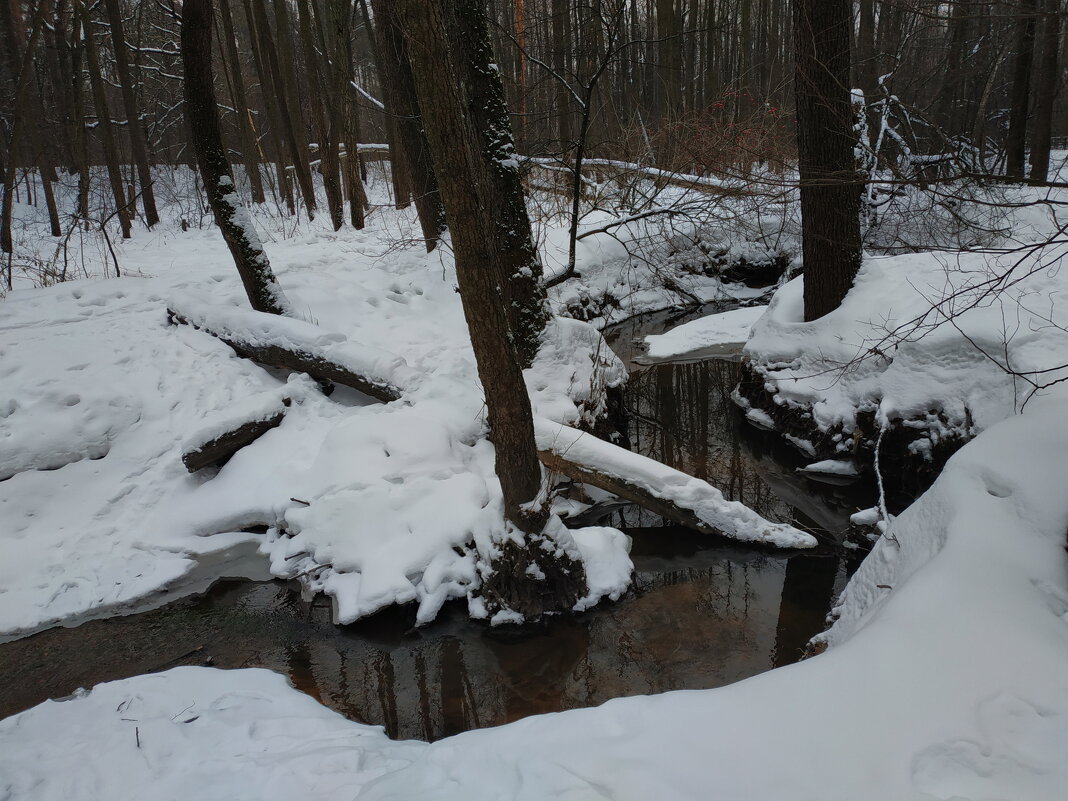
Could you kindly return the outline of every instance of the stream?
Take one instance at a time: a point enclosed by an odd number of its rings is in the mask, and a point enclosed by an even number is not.
[[[587,515],[624,529],[633,537],[634,587],[623,599],[579,615],[550,619],[530,626],[493,628],[469,620],[464,603],[447,604],[434,624],[415,628],[413,608],[392,608],[349,626],[333,626],[328,601],[304,602],[296,585],[283,582],[221,581],[205,593],[141,613],[86,622],[74,628],[55,628],[0,646],[0,718],[96,683],[183,665],[268,668],[288,675],[295,686],[350,719],[383,726],[390,737],[435,740],[469,729],[501,724],[534,714],[595,705],[620,696],[721,686],[799,659],[808,640],[823,629],[826,615],[860,557],[838,544],[852,512],[873,504],[871,487],[821,484],[796,474],[799,458],[773,436],[747,426],[729,398],[740,364],[728,357],[642,366],[632,342],[642,334],[659,332],[678,320],[665,313],[625,323],[605,334],[632,371],[625,399],[630,418],[627,433],[633,449],[709,481],[771,520],[789,521],[818,535],[822,545],[813,551],[781,553],[749,548],[689,531],[633,506],[597,504]]]

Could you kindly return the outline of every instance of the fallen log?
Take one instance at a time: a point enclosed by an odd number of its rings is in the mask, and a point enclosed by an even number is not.
[[[719,490],[706,482],[584,432],[543,419],[535,421],[535,432],[540,460],[548,468],[572,479],[608,491],[682,525],[701,532],[717,534],[740,541],[785,548],[811,548],[819,544],[813,536],[788,524],[770,522],[740,502],[727,500]]]
[[[222,340],[239,355],[267,366],[305,373],[318,380],[353,388],[379,401],[388,402],[398,400],[415,375],[402,358],[374,348],[351,343],[342,335],[325,331],[314,325],[301,320],[253,311],[249,309],[185,300],[172,300],[168,307],[168,318],[171,323],[189,325]]]
[[[187,437],[182,446],[182,461],[190,473],[210,466],[223,464],[239,450],[255,441],[268,431],[280,425],[291,403],[287,388],[280,390],[265,392],[240,401],[224,411],[208,418],[199,430]]]
[[[183,453],[182,460],[190,474],[206,467],[225,463],[239,450],[255,441],[269,430],[280,425],[285,416],[283,411],[265,420],[247,422],[233,430],[229,431],[197,448]]]

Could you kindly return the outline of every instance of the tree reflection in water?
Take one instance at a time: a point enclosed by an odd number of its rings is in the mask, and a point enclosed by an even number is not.
[[[614,511],[612,523],[627,526],[634,539],[635,587],[624,600],[574,617],[552,619],[521,629],[492,629],[469,620],[463,604],[448,605],[434,624],[416,629],[411,609],[392,609],[348,627],[333,626],[327,606],[302,603],[294,589],[281,583],[226,582],[205,595],[150,612],[59,629],[0,646],[0,717],[98,682],[184,664],[270,668],[289,675],[295,686],[350,718],[383,726],[392,737],[433,740],[474,727],[495,725],[533,714],[598,704],[617,696],[719,686],[798,659],[803,644],[818,631],[847,572],[838,549],[829,546],[797,555],[759,551],[681,529],[639,510]],[[634,375],[629,389],[630,437],[640,451],[706,479],[773,520],[792,520],[824,535],[838,532],[860,502],[852,489],[815,487],[795,475],[796,457],[744,425],[729,398],[738,366],[727,361],[654,367]]]

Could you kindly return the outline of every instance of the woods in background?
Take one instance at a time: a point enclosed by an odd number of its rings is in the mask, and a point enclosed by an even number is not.
[[[796,160],[792,0],[487,0],[491,44],[521,155],[556,159],[563,168],[582,158],[616,159],[700,176],[749,173],[758,165],[781,171]],[[443,213],[393,0],[215,0],[212,8],[214,76],[223,136],[243,194],[308,217],[325,212],[334,226],[363,224],[366,202],[357,143],[389,143],[396,205],[416,204],[428,248],[441,232]],[[181,5],[177,0],[6,0],[0,4],[0,131],[0,171],[4,186],[0,248],[11,253],[11,203],[38,185],[58,237],[68,219],[117,220],[124,236],[134,222],[151,228],[159,218],[152,170],[194,161],[184,114],[179,38]],[[1068,132],[1068,104],[1054,102],[1065,80],[1064,0],[1006,0],[1002,2],[907,0],[853,0],[848,35],[852,52],[849,83],[866,104],[866,135],[884,158],[901,151],[952,154],[977,172],[1046,180],[1052,144]],[[64,173],[81,184],[76,208],[58,208],[51,185]]]

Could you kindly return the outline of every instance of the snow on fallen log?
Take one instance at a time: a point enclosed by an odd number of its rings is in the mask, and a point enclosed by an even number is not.
[[[746,342],[752,325],[766,312],[767,306],[752,306],[739,308],[703,317],[681,324],[662,334],[646,336],[647,356],[652,359],[679,358],[710,347]]]
[[[278,390],[253,396],[212,417],[197,431],[187,437],[182,446],[182,462],[191,473],[203,468],[225,462],[239,450],[255,441],[268,431],[280,425],[290,404],[290,398]]]
[[[655,168],[634,163],[609,159],[586,158],[582,162],[582,171],[596,171],[615,176],[622,175],[631,175],[662,182],[670,185],[708,193],[733,194],[739,195],[752,193],[738,180],[721,179],[716,177],[692,175]],[[520,162],[551,170],[561,166],[558,159],[543,157],[520,157]]]
[[[817,545],[815,537],[788,524],[770,522],[740,502],[727,500],[718,489],[709,484],[642,455],[624,449],[584,432],[544,419],[536,419],[535,432],[540,459],[547,467],[571,478],[613,493],[678,523],[702,532],[719,534],[740,541],[786,548],[811,548]]]
[[[168,305],[168,317],[172,322],[191,325],[220,339],[242,356],[265,365],[306,373],[314,378],[353,388],[377,400],[388,402],[400,399],[404,389],[414,382],[417,375],[401,357],[373,347],[350,342],[344,335],[326,331],[313,324],[298,319],[258,312],[251,309],[207,303],[189,298],[175,298]]]

